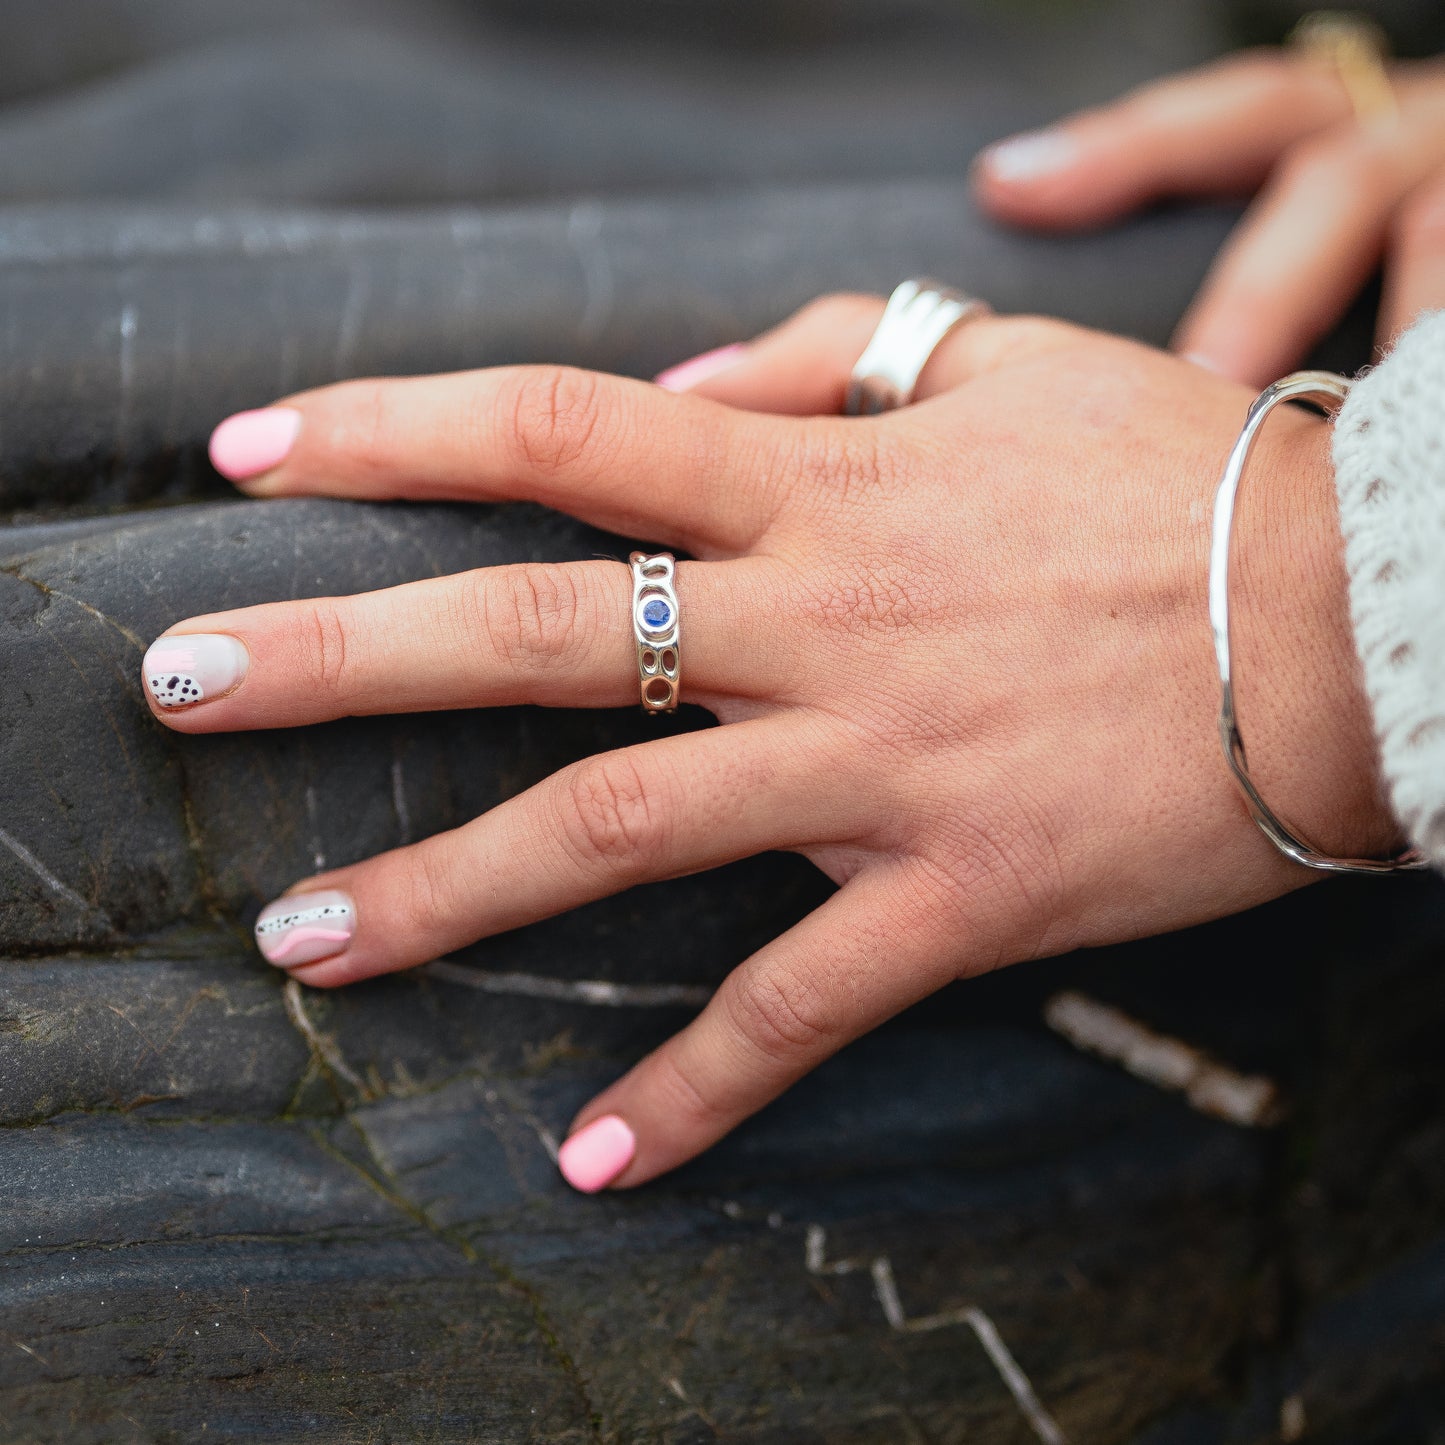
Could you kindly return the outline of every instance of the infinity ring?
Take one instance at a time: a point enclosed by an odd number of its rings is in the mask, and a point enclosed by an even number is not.
[[[936,348],[952,329],[967,318],[991,314],[991,308],[985,302],[926,278],[903,281],[892,293],[878,325],[851,374],[844,411],[851,416],[875,415],[912,404],[920,374]]]
[[[639,680],[640,700],[644,711],[653,714],[672,713],[678,705],[680,686],[679,610],[674,584],[676,561],[671,553],[648,554],[633,551],[629,559],[633,581],[632,614]]]

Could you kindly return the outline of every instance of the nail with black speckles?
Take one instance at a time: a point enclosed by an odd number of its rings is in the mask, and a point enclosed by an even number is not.
[[[249,656],[244,645],[234,636],[214,634],[177,634],[161,637],[148,649],[142,664],[142,679],[147,692],[160,708],[172,710],[188,707],[229,693],[244,680],[249,663]]]

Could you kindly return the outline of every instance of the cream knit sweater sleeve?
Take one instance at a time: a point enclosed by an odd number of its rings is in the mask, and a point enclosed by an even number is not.
[[[1334,427],[1333,451],[1354,626],[1392,807],[1411,840],[1440,868],[1445,869],[1445,311],[1422,316],[1383,361],[1353,385]]]

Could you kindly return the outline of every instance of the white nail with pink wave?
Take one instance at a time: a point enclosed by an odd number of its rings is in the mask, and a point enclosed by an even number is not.
[[[259,914],[254,930],[258,947],[268,962],[287,969],[329,958],[343,951],[354,935],[357,919],[356,905],[348,894],[333,889],[286,896],[269,904]]]
[[[216,634],[180,634],[161,637],[147,651],[142,666],[144,684],[158,705],[168,710],[186,707],[227,694],[243,680],[248,669],[249,655],[244,645],[236,637]]]

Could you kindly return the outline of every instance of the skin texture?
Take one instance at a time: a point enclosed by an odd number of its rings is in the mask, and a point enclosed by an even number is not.
[[[1399,117],[1360,124],[1334,66],[1287,50],[1245,52],[1201,69],[1153,83],[1103,108],[1077,114],[1036,135],[989,148],[976,161],[973,184],[980,203],[1001,219],[1023,227],[1068,230],[1106,224],[1160,197],[1258,195],[1220,255],[1174,337],[1174,349],[1223,374],[1260,387],[1292,368],[1334,324],[1383,260],[1386,282],[1377,335],[1383,347],[1423,309],[1445,305],[1445,62],[1403,62],[1389,68]]]
[[[877,419],[837,417],[848,369],[882,312],[877,297],[821,300],[687,392],[562,368],[509,368],[442,377],[343,384],[287,399],[304,420],[282,465],[244,484],[256,496],[530,498],[694,553],[678,567],[689,696],[726,725],[584,760],[450,834],[297,883],[295,891],[338,889],[356,901],[357,931],[342,953],[292,970],[303,983],[326,988],[423,962],[458,946],[624,888],[777,847],[802,852],[842,886],[818,911],[738,967],[695,1020],[582,1110],[573,1128],[615,1114],[637,1141],[616,1185],[637,1185],[698,1153],[845,1043],[949,981],[1020,960],[1168,930],[1251,906],[1311,879],[1275,854],[1247,817],[1219,759],[1205,585],[1210,495],[1252,395],[1247,389],[1150,348],[1043,319],[978,318],[955,329],[928,364],[918,405]],[[636,706],[626,566],[600,562],[488,569],[351,598],[282,603],[187,620],[172,631],[236,635],[251,660],[244,680],[226,696],[156,716],[183,733],[289,726],[347,715],[526,702],[563,706]],[[1324,847],[1369,854],[1392,845],[1348,624],[1325,422],[1294,410],[1267,428],[1241,504],[1235,556],[1241,713],[1260,780],[1280,812]]]

